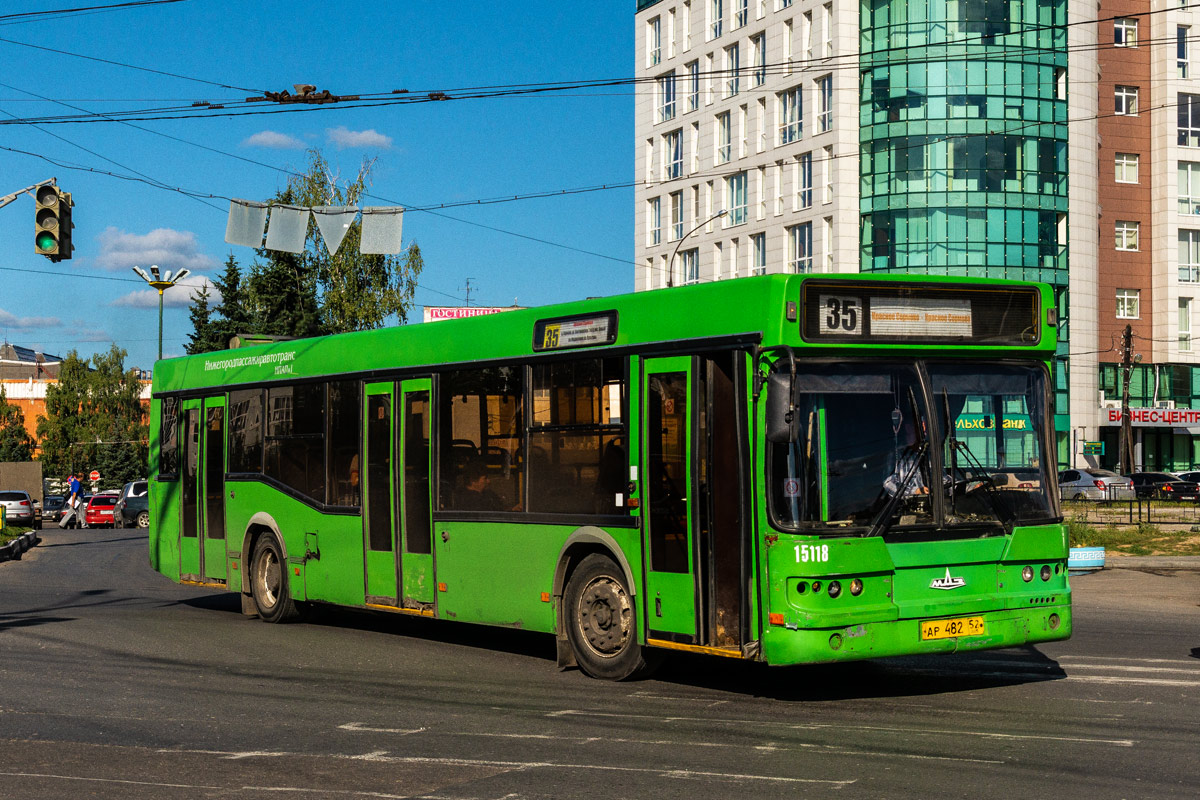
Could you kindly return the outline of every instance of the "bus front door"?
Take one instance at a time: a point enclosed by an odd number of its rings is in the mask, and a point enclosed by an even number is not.
[[[365,591],[367,603],[391,606],[397,606],[397,563],[394,530],[395,507],[393,461],[394,430],[393,425],[393,382],[367,384],[365,394],[363,449],[364,476],[364,547]]]
[[[401,572],[404,607],[408,608],[425,609],[432,607],[435,591],[432,550],[430,417],[431,411],[431,380],[426,378],[401,381],[400,386],[400,405],[401,421],[397,451],[400,455],[400,467],[396,485],[401,500],[400,517],[402,524],[402,557]]]
[[[683,357],[651,358],[644,361],[642,400],[644,474],[642,480],[645,496],[644,527],[646,564],[646,584],[642,602],[648,637],[695,644],[697,631],[696,602],[696,561],[695,550],[693,449],[695,418],[693,407],[695,358]]]
[[[226,581],[224,490],[225,460],[225,400],[223,396],[185,401],[182,406],[183,475],[180,534],[180,573],[182,579],[203,582]]]

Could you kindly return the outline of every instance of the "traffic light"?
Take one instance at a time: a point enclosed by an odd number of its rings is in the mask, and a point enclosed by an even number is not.
[[[50,258],[54,262],[71,258],[72,250],[71,237],[72,223],[71,216],[72,202],[71,195],[52,185],[43,185],[36,191],[35,251]]]

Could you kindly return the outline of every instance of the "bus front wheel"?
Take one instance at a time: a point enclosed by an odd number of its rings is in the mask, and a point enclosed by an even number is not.
[[[255,546],[252,562],[251,581],[251,591],[260,618],[266,622],[275,623],[287,622],[296,619],[299,615],[296,605],[291,598],[289,589],[286,563],[283,559],[281,547],[273,535],[267,534],[260,537]]]
[[[644,648],[638,644],[636,608],[621,570],[609,557],[599,554],[591,554],[582,560],[571,576],[565,591],[565,621],[569,641],[581,669],[591,677],[610,680],[621,680],[645,675],[658,663],[649,663]]]

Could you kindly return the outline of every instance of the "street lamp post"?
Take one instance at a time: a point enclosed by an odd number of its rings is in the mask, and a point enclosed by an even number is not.
[[[675,258],[683,242],[694,233],[714,220],[726,215],[728,213],[726,209],[721,209],[712,216],[696,226],[680,238],[672,254],[669,264],[667,287],[673,287],[673,266]]]
[[[160,269],[158,265],[151,265],[149,274],[141,268],[136,266],[131,269],[151,286],[158,291],[159,301],[158,332],[158,360],[162,360],[163,318],[163,307],[164,303],[163,296],[166,289],[173,286],[189,274],[189,269],[181,269],[173,277],[170,269],[160,275]]]

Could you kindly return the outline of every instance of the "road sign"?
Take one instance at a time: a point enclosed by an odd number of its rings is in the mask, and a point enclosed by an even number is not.
[[[92,470],[89,475],[89,479],[94,482],[100,480],[100,473],[96,470]]]

